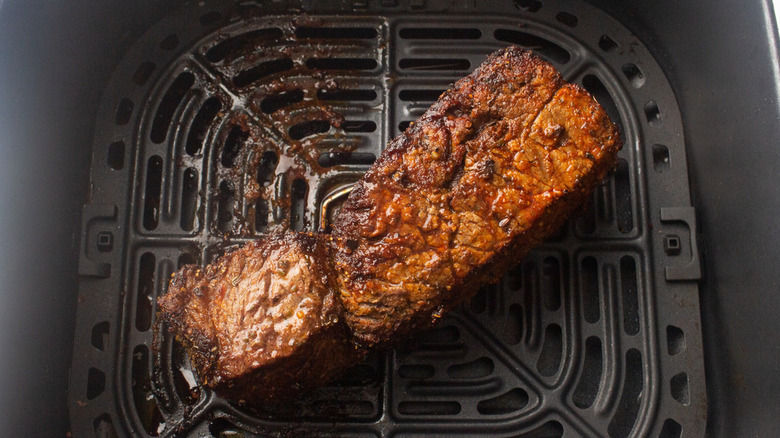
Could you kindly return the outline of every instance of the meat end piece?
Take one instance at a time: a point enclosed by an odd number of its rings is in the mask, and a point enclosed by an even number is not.
[[[492,54],[475,72],[457,82],[416,122],[394,139],[355,187],[334,221],[334,252],[342,302],[353,334],[360,344],[392,346],[414,330],[432,325],[441,314],[474,295],[483,284],[494,282],[536,245],[555,232],[615,165],[621,144],[619,133],[602,108],[582,87],[566,83],[552,65],[518,47],[509,47]]]
[[[336,294],[325,238],[303,233],[285,233],[249,243],[224,255],[203,269],[194,265],[184,266],[173,276],[166,295],[159,299],[160,318],[187,350],[201,383],[212,388],[222,397],[255,405],[288,400],[309,389],[325,385],[337,375],[361,359],[363,353],[355,348],[342,315],[343,311]]]

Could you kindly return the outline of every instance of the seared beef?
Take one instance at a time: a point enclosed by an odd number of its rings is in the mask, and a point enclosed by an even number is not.
[[[474,294],[482,284],[495,280],[532,248],[557,229],[616,163],[616,154],[622,145],[616,128],[596,101],[578,86],[565,83],[552,66],[526,51],[513,47],[496,52],[472,74],[458,81],[414,124],[392,142],[357,185],[335,220],[332,243],[312,235],[289,233],[254,242],[227,254],[203,270],[187,265],[174,276],[167,295],[160,299],[160,317],[188,350],[202,383],[214,387],[219,394],[236,401],[267,402],[294,396],[302,390],[322,385],[361,357],[363,350],[354,346],[392,345],[414,330],[432,325],[443,313]]]
[[[583,202],[616,161],[616,154],[622,145],[617,130],[599,104],[582,88],[565,82],[551,65],[519,47],[509,47],[490,56],[474,73],[456,82],[420,119],[392,141],[354,189],[334,222],[335,258],[342,300],[353,336],[364,345],[392,345],[415,329],[430,326],[440,315],[476,293],[480,285],[497,280],[512,264],[516,264],[529,250],[559,228],[570,213]]]
[[[350,339],[336,294],[325,240],[315,235],[299,233],[286,233],[250,243],[224,255],[204,269],[194,265],[184,266],[171,280],[167,294],[159,300],[162,319],[188,351],[201,383],[213,387],[219,395],[233,400],[254,403],[290,399],[301,391],[326,384],[341,371],[358,361],[361,355]]]

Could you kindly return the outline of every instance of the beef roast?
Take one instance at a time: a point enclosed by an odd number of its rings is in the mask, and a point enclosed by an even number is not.
[[[616,154],[622,145],[617,130],[599,104],[588,93],[576,85],[565,83],[556,69],[530,52],[512,46],[491,55],[474,73],[456,82],[423,116],[390,144],[353,190],[334,222],[335,261],[347,320],[357,341],[365,345],[392,345],[415,329],[430,326],[441,314],[476,293],[481,285],[494,281],[536,245],[560,227],[568,215],[583,202],[616,161]]]
[[[159,300],[161,318],[187,350],[201,383],[213,387],[219,395],[236,401],[246,401],[251,404],[290,399],[303,390],[323,385],[360,358],[361,354],[350,340],[337,297],[324,237],[300,233],[284,233],[247,244],[222,256],[204,269],[194,265],[185,266],[175,274],[170,283],[167,294]]]
[[[306,389],[321,385],[361,357],[367,345],[391,346],[416,329],[432,325],[443,313],[474,294],[481,285],[495,280],[539,242],[556,230],[615,164],[621,143],[617,130],[598,103],[580,87],[566,83],[551,65],[519,48],[509,47],[490,56],[474,73],[458,81],[417,122],[392,141],[354,189],[335,219],[333,236],[288,233],[264,238],[224,255],[204,269],[186,265],[173,277],[167,294],[159,300],[161,318],[187,349],[201,382],[234,401],[266,402],[289,398]]]

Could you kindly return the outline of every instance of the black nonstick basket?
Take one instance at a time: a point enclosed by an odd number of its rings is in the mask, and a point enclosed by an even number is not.
[[[650,53],[622,25],[588,5],[558,4],[553,7],[509,2],[482,9],[465,3],[432,20],[433,5],[418,2],[399,14],[400,4],[377,8],[355,2],[344,9],[312,4],[295,13],[261,4],[189,5],[174,12],[143,36],[124,57],[106,90],[98,117],[91,172],[93,189],[82,219],[81,293],[70,394],[75,432],[129,435],[329,434],[378,436],[450,434],[630,436],[700,436],[705,428],[706,402],[698,297],[699,255],[695,239],[695,213],[689,202],[686,158],[679,110],[669,83]],[[470,304],[399,349],[373,357],[330,387],[300,401],[294,412],[251,414],[218,398],[210,391],[197,389],[185,353],[165,332],[154,346],[155,298],[165,293],[167,279],[181,264],[208,262],[225,247],[280,229],[323,230],[354,182],[393,136],[398,135],[455,80],[477,66],[489,53],[508,44],[526,46],[555,64],[567,79],[584,85],[603,105],[620,127],[626,144],[614,175],[595,194],[592,205],[496,285],[483,289]]]
[[[72,358],[67,385],[67,408],[45,400],[57,412],[37,431],[87,437],[142,436],[315,436],[684,437],[772,433],[772,407],[778,407],[778,378],[768,375],[780,362],[770,309],[778,309],[780,293],[770,261],[777,238],[778,189],[754,183],[776,173],[778,128],[777,84],[776,31],[772,4],[668,9],[572,1],[342,0],[185,2],[168,6],[140,3],[125,19],[117,2],[92,13],[114,16],[103,25],[88,19],[90,30],[119,23],[132,32],[106,31],[118,44],[114,52],[80,55],[99,67],[84,112],[96,118],[75,124],[92,132],[90,165],[82,143],[73,178],[89,174],[86,197],[70,204],[82,206],[73,240],[78,259],[58,270],[79,272],[59,280],[74,298],[41,306],[69,312],[52,337],[73,348],[56,354]],[[451,83],[473,71],[490,53],[509,44],[530,49],[557,67],[566,79],[587,88],[619,126],[625,144],[616,169],[560,231],[515,266],[499,283],[484,288],[468,303],[393,351],[377,352],[334,383],[286,406],[253,413],[198,386],[184,349],[162,330],[155,337],[157,298],[166,293],[168,278],[184,263],[206,264],[230,247],[285,229],[329,232],[331,220],[355,183],[391,140],[418,118]],[[685,38],[720,40],[757,19],[755,30],[724,48],[727,53],[755,52],[749,72],[739,59],[721,59],[733,80],[706,70],[717,57],[697,53],[714,45]],[[764,236],[740,235],[741,221],[766,226]],[[22,6],[0,4],[0,18],[10,24],[9,11],[29,11]],[[716,22],[682,26],[696,11]],[[81,39],[74,25],[59,25],[65,38]],[[43,23],[62,7],[42,5]],[[44,373],[42,378],[64,382],[63,373]],[[84,187],[74,182],[64,190],[73,193]],[[68,70],[89,72],[88,62]]]

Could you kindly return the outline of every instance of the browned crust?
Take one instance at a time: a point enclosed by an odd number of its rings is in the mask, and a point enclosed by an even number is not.
[[[250,243],[228,252],[203,269],[193,265],[183,266],[170,281],[168,293],[159,299],[160,318],[187,350],[201,383],[214,388],[218,394],[234,400],[254,404],[289,399],[304,390],[323,385],[360,359],[363,352],[356,349],[342,315],[343,311],[335,292],[335,277],[331,272],[326,237],[301,233],[285,233]]]
[[[160,318],[187,350],[201,382],[231,400],[267,404],[294,397],[301,392],[322,385],[362,357],[367,345],[391,346],[413,330],[431,325],[446,311],[474,294],[481,285],[494,281],[565,221],[616,163],[617,152],[622,146],[617,130],[598,103],[580,87],[565,83],[551,65],[519,47],[509,47],[490,56],[475,72],[455,83],[425,114],[402,135],[394,139],[355,188],[335,220],[332,244],[325,237],[299,233],[283,233],[233,249],[205,268],[185,265],[171,280],[168,293],[159,300]],[[321,301],[304,315],[306,322],[296,331],[288,332],[273,357],[257,347],[275,339],[273,332],[254,341],[234,336],[237,328],[251,330],[269,321],[235,319],[243,310],[230,301],[250,298],[263,302],[267,297],[253,289],[255,285],[286,274],[280,263],[294,264],[304,261],[296,279],[307,286],[299,290],[287,285],[288,298],[303,292]]]
[[[520,48],[510,47],[492,55],[474,73],[458,81],[404,134],[395,138],[355,188],[334,223],[335,261],[347,318],[356,340],[367,345],[391,345],[414,329],[431,325],[440,314],[475,293],[480,285],[495,280],[530,249],[556,230],[616,162],[616,154],[622,145],[616,129],[597,102],[586,91],[565,82],[550,64]]]

